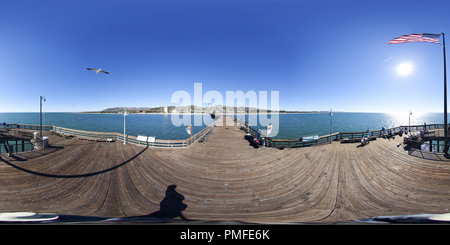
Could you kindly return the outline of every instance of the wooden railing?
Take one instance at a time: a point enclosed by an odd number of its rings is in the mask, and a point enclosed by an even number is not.
[[[34,150],[39,149],[45,149],[46,145],[46,141],[42,138],[25,129],[34,129],[38,130],[40,127],[36,125],[32,125],[10,124],[6,128],[0,127],[0,153],[8,153],[9,151],[16,152],[21,152]]]
[[[187,139],[187,144],[189,145],[200,140],[204,139],[204,136],[205,138],[222,119],[223,121],[223,116],[220,116],[212,123],[207,127],[203,129],[199,132],[191,137]]]
[[[331,134],[321,136],[316,140],[303,142],[302,138],[294,139],[273,139],[275,138],[260,136],[265,138],[266,146],[281,148],[288,147],[301,147],[315,145],[330,142],[330,136],[332,141],[338,141],[342,139],[349,138],[360,138],[368,136],[382,136],[382,129],[379,130],[370,130],[370,135],[367,135],[367,131],[353,132],[338,132]],[[419,132],[420,130],[424,130],[424,125],[412,125],[410,126],[401,126],[390,128],[385,129],[386,134],[390,130],[394,130],[398,133],[402,128],[405,132],[405,128],[414,132]],[[244,129],[248,134],[249,132],[252,136],[256,137],[256,130],[249,126],[246,121]],[[427,130],[434,129],[443,129],[445,125],[441,124],[427,124],[426,127]]]
[[[54,132],[69,136],[85,137],[89,137],[103,139],[111,138],[114,139],[118,139],[118,133],[112,132],[95,132],[79,130],[71,129],[55,126],[53,126],[52,129]],[[123,139],[123,134],[122,137]]]
[[[53,131],[60,134],[70,136],[74,136],[82,138],[111,139],[122,141],[126,141],[126,143],[132,143],[132,144],[148,146],[153,147],[187,147],[199,140],[203,139],[206,135],[212,131],[214,127],[223,117],[219,117],[219,118],[196,134],[186,139],[177,140],[173,140],[155,139],[154,142],[142,141],[136,136],[125,135],[125,139],[123,134],[119,133],[111,132],[95,132],[71,129],[55,126],[51,127]]]
[[[6,127],[8,129],[17,129],[15,128],[22,129],[33,129],[38,130],[40,129],[40,125],[36,125],[20,124],[7,124]],[[53,126],[46,125],[42,125],[42,130],[47,131],[52,130]],[[0,127],[3,127],[1,124]]]
[[[113,132],[95,132],[71,129],[55,126],[42,125],[42,129],[45,131],[53,130],[55,132],[63,135],[81,137],[87,137],[99,139],[112,139],[134,144],[139,145],[143,145],[153,147],[187,147],[196,142],[205,138],[222,119],[223,121],[223,116],[220,116],[212,123],[191,137],[180,140],[171,140],[157,139],[153,142],[141,141],[135,136],[126,135],[124,140],[124,134]],[[304,142],[303,143],[302,138],[294,139],[273,139],[275,138],[260,136],[265,138],[266,146],[282,148],[285,147],[301,147],[315,145],[330,142],[330,137],[332,141],[338,141],[345,138],[358,138],[368,136],[365,130],[358,132],[341,132],[320,136],[317,140]],[[402,129],[407,128],[417,132],[424,129],[424,125],[413,125],[409,126],[401,126],[385,129],[386,133],[387,133],[389,129],[398,132]],[[22,129],[34,129],[39,130],[41,126],[37,125],[15,124],[8,124],[7,128],[11,129],[15,128]],[[255,137],[257,130],[249,126],[247,122],[243,122],[245,123],[244,131]],[[444,128],[444,124],[432,124],[426,125],[426,129],[440,129]],[[379,136],[382,134],[382,130],[370,130],[370,136]]]

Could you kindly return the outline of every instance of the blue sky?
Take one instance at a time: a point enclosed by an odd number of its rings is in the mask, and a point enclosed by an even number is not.
[[[414,1],[306,0],[158,0],[60,1],[0,0],[0,112],[39,112],[39,96],[45,96],[44,110],[48,112],[65,112],[96,111],[118,106],[139,107],[155,107],[179,104],[171,102],[172,94],[181,89],[193,95],[194,83],[202,83],[203,94],[211,90],[219,91],[225,97],[227,91],[268,91],[270,108],[270,91],[279,91],[279,110],[319,110],[406,113],[410,111],[443,112],[443,54],[441,45],[428,43],[387,44],[392,38],[411,33],[450,33],[450,1],[442,0]],[[396,68],[407,61],[413,68],[409,75],[400,75]],[[86,67],[101,68],[111,74],[97,74]]]

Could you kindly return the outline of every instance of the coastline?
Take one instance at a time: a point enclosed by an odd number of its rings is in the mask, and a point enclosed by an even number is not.
[[[273,112],[261,113],[259,112],[257,113],[215,113],[218,115],[249,115],[270,114],[325,114],[330,112],[281,112],[275,113],[277,112]],[[185,114],[196,115],[208,115],[212,113],[205,113],[207,112],[201,113],[197,112],[185,113],[128,113],[127,111],[127,115],[133,114],[146,115],[181,115]],[[111,113],[91,112],[68,112],[70,113],[91,114],[124,114],[122,113]],[[364,112],[332,112],[335,113],[366,113]],[[58,113],[67,113],[65,112],[55,112]],[[372,112],[375,113],[379,113],[377,112]]]

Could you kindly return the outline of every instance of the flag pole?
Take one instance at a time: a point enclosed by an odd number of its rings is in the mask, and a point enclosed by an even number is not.
[[[405,35],[395,38],[389,41],[388,44],[396,44],[410,42],[428,42],[432,43],[441,44],[440,39],[439,41],[440,36],[439,34],[421,33],[414,33],[416,34]],[[449,152],[448,154],[449,146],[447,145],[448,139],[448,135],[447,137],[448,132],[447,117],[447,94],[446,63],[445,42],[444,33],[441,33],[442,37],[443,58],[444,64],[444,156],[449,157]]]
[[[445,46],[445,42],[444,33],[440,33],[442,34],[443,47],[443,51],[444,71],[444,146],[445,144],[444,151],[444,155],[447,156],[448,156],[447,133],[448,133],[447,126],[447,88],[446,83],[447,85],[446,76],[446,59]]]

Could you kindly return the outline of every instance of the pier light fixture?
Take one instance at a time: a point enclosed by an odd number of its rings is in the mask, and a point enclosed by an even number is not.
[[[411,134],[410,122],[410,118],[412,114],[412,112],[410,109],[409,114],[409,134]]]
[[[329,112],[330,118],[330,145],[332,142],[332,120],[333,114],[332,113],[332,109],[330,109],[330,114]]]
[[[45,103],[46,99],[46,98],[42,96],[40,96],[40,137],[44,137],[42,135],[42,100],[43,98]]]
[[[125,107],[124,116],[124,143],[123,143],[125,146],[126,142],[126,120],[127,112],[126,114],[126,109]]]

